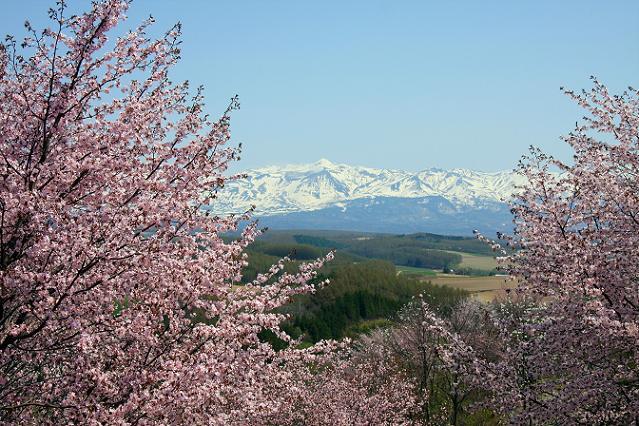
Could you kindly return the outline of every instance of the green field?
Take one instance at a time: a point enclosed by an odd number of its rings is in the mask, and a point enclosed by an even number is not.
[[[490,271],[497,267],[497,262],[495,258],[491,256],[473,254],[455,251],[449,251],[450,253],[454,253],[462,256],[462,262],[456,266],[463,268],[469,268],[481,270]]]
[[[425,268],[421,268],[406,266],[397,266],[396,264],[396,268],[399,273],[403,273],[409,275],[414,275],[432,277],[438,276],[436,272],[430,269]]]

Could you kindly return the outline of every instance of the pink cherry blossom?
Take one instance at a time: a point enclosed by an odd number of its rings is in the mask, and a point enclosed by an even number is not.
[[[237,240],[225,243],[220,234],[234,230],[250,217],[247,211],[233,217],[214,217],[203,205],[215,205],[220,187],[242,175],[226,176],[229,162],[237,159],[241,149],[229,143],[230,112],[238,107],[236,97],[218,120],[204,114],[202,92],[170,80],[170,71],[179,58],[180,29],[177,25],[156,41],[146,35],[151,18],[121,38],[108,39],[109,31],[123,20],[129,1],[107,0],[93,3],[91,10],[78,16],[66,16],[64,1],[51,14],[53,27],[42,32],[33,31],[22,46],[9,38],[0,51],[0,419],[15,424],[263,424],[286,415],[305,391],[302,380],[313,380],[310,365],[327,361],[336,344],[325,342],[300,351],[293,345],[278,352],[257,337],[264,329],[290,341],[279,325],[286,318],[275,310],[296,294],[315,291],[309,281],[329,257],[302,265],[298,274],[283,273],[285,258],[253,283],[237,288],[246,259],[243,249],[261,233],[253,222],[246,226]]]
[[[515,237],[505,237],[509,249],[505,249],[497,242],[491,242],[501,254],[512,253],[502,259],[507,270],[522,281],[515,300],[502,305],[500,320],[507,348],[501,362],[493,366],[497,380],[491,384],[499,399],[494,406],[517,423],[598,424],[639,424],[639,285],[639,179],[639,93],[631,87],[621,95],[613,95],[594,78],[594,88],[588,92],[565,92],[586,110],[586,118],[564,139],[574,151],[573,163],[562,162],[536,149],[522,162],[520,170],[529,180],[512,206],[516,228]]]

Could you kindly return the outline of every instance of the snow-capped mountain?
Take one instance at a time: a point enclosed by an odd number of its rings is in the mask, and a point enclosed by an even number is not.
[[[216,206],[216,210],[239,211],[247,209],[252,205],[257,206],[257,213],[261,215],[278,215],[284,213],[319,210],[327,207],[338,206],[350,201],[380,197],[407,198],[443,197],[456,207],[472,206],[477,207],[489,202],[494,203],[510,198],[517,184],[522,183],[522,178],[510,171],[489,173],[460,169],[447,170],[437,169],[428,169],[415,173],[400,170],[378,169],[333,163],[325,159],[311,164],[266,167],[247,171],[248,178],[230,183],[221,199],[225,203]]]
[[[265,226],[283,229],[337,229],[358,231],[403,233],[412,232],[432,232],[444,234],[468,235],[476,228],[486,232],[511,230],[512,224],[508,208],[504,201],[510,198],[518,185],[523,183],[522,177],[510,171],[489,173],[460,169],[447,170],[428,169],[415,173],[399,170],[382,169],[338,164],[323,159],[311,164],[264,167],[246,171],[247,179],[230,182],[211,209],[219,213],[242,212],[255,205],[255,214]]]

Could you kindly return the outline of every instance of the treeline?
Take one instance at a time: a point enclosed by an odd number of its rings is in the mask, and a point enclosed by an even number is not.
[[[254,242],[248,249],[253,252],[258,252],[279,258],[285,257],[287,256],[295,260],[311,260],[322,256],[328,252],[328,249],[327,249],[305,244],[268,243],[264,242]]]
[[[284,257],[289,257],[293,260],[286,267],[285,271],[293,273],[296,269],[300,261],[306,261],[316,259],[326,254],[329,250],[323,250],[309,245],[287,244],[255,242],[250,245],[246,251],[248,255],[248,265],[243,269],[242,282],[246,283],[254,280],[258,274],[268,271],[270,267]]]
[[[285,271],[291,273],[296,271],[300,262],[309,261],[325,256],[330,250],[327,248],[320,248],[308,245],[280,243],[273,243],[255,242],[248,247],[246,251],[248,258],[248,265],[243,268],[242,281],[244,283],[250,282],[256,278],[258,273],[263,273],[269,270],[270,267],[284,257],[289,257],[292,261],[286,265]],[[329,267],[335,267],[340,265],[353,263],[364,259],[341,250],[336,252],[334,260],[330,263]]]
[[[259,253],[270,257],[257,257],[257,264],[249,271],[247,276],[253,276],[262,267],[268,267],[267,262],[287,256],[300,261],[315,259],[336,248],[341,255],[350,255],[353,261],[368,259],[379,259],[386,260],[396,265],[447,271],[453,270],[459,274],[480,276],[493,274],[497,271],[464,267],[460,267],[462,257],[459,252],[482,255],[494,255],[489,247],[476,239],[465,237],[444,236],[426,233],[403,235],[384,235],[309,231],[309,234],[298,234],[287,231],[271,231],[266,237],[248,247],[249,253]]]
[[[495,268],[488,270],[481,269],[468,267],[456,267],[453,272],[458,275],[476,276],[492,276],[496,275],[499,271]]]
[[[363,245],[378,244],[390,247],[403,246],[409,246],[427,249],[462,252],[474,254],[491,256],[494,254],[489,246],[472,237],[449,236],[427,233],[403,234],[394,235],[390,234],[376,234],[339,231],[293,231],[271,230],[259,239],[271,243],[304,244],[322,248],[342,248],[349,251],[354,250]]]
[[[377,238],[386,240],[386,242],[392,244],[409,245],[429,249],[433,249],[449,251],[458,251],[468,253],[483,255],[493,255],[492,251],[489,246],[476,239],[471,237],[449,236],[427,233],[418,233],[414,234],[407,234],[391,236],[382,236]]]
[[[387,260],[396,265],[433,269],[448,270],[454,269],[468,275],[489,275],[490,271],[467,269],[460,270],[459,265],[462,261],[462,256],[457,252],[461,252],[482,255],[494,255],[489,247],[476,239],[464,237],[444,236],[426,233],[404,235],[377,235],[355,236],[348,234],[344,236],[327,234],[331,239],[316,235],[307,235],[297,234],[292,236],[295,242],[307,246],[314,246],[318,248],[339,248],[344,252],[371,259],[380,259]]]
[[[384,241],[374,241],[367,244],[358,245],[348,249],[352,252],[363,257],[381,259],[387,260],[397,265],[433,269],[450,269],[462,262],[462,256],[456,253],[452,253],[444,251],[411,246],[388,247]]]
[[[360,241],[354,241],[350,246],[320,237],[295,235],[296,243],[283,243],[255,242],[249,248],[247,252],[269,256],[257,256],[257,264],[251,268],[255,271],[259,271],[261,267],[269,268],[266,263],[287,256],[292,259],[301,261],[315,259],[324,255],[331,249],[339,248],[339,252],[343,255],[354,255],[361,258],[386,260],[397,265],[435,269],[451,269],[462,261],[461,255],[441,250],[424,248],[412,238],[390,237],[383,237]],[[301,244],[302,240],[305,244]]]
[[[322,237],[307,235],[297,234],[292,236],[296,243],[300,244],[311,245],[317,247],[333,249],[338,249],[347,247],[347,245],[343,243]]]

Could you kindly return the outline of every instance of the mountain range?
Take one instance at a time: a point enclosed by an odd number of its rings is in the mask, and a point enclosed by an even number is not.
[[[452,235],[467,235],[477,228],[484,232],[511,231],[512,222],[507,202],[520,184],[524,183],[524,178],[512,171],[482,172],[463,169],[446,170],[434,168],[413,172],[337,164],[323,158],[315,163],[267,167],[244,171],[248,178],[230,182],[210,208],[221,213],[242,212],[255,205],[255,214],[263,225],[281,229],[325,229],[399,233],[428,232]]]

